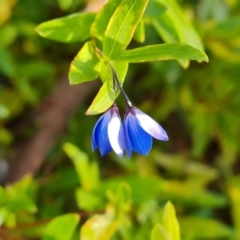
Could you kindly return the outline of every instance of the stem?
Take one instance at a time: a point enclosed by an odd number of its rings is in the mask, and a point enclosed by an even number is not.
[[[130,108],[132,107],[132,104],[124,90],[119,81],[117,76],[116,72],[113,67],[109,64],[113,75],[114,86],[113,87],[115,92],[115,86],[116,82],[122,95],[125,101],[127,106]]]

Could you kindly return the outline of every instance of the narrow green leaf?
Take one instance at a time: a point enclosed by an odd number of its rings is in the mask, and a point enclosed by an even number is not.
[[[153,228],[151,232],[151,240],[171,240],[171,238],[170,237],[161,224],[157,223]]]
[[[51,20],[50,21],[44,22],[37,26],[36,30],[42,37],[57,41],[68,43],[70,43],[80,41],[84,41],[90,37],[90,29],[91,25],[93,22],[95,17],[95,13],[77,13],[79,14],[74,14],[64,17]]]
[[[93,44],[92,40],[88,42],[87,41],[71,63],[69,73],[69,80],[70,84],[76,84],[83,83],[83,82],[95,80],[99,75],[101,64],[100,65],[100,60],[95,53]]]
[[[110,58],[115,58],[126,49],[127,46],[130,42],[133,36],[135,30],[143,14],[148,3],[148,0],[122,0],[122,1],[115,11],[113,15],[110,20],[106,30],[103,45],[103,51],[104,55]]]
[[[158,33],[166,43],[175,43],[180,42],[180,40],[172,22],[166,14],[166,13],[162,15],[155,18],[151,18],[151,22]]]
[[[173,44],[163,44],[151,45],[134,49],[132,50],[127,50],[121,54],[118,58],[118,59],[122,61],[135,62],[145,62],[149,61],[166,60],[183,59],[192,60],[204,61],[208,62],[208,58],[206,54],[203,52],[195,48],[185,44],[177,44],[171,43]]]
[[[177,0],[167,0],[169,1],[162,0],[158,0],[159,2],[163,4],[167,7],[167,11],[161,16],[169,20],[165,20],[172,23],[174,27],[174,31],[176,32],[181,43],[189,44],[190,45],[198,49],[203,51],[204,50],[202,42],[198,34],[190,22],[185,19],[184,14],[182,10],[176,1]]]
[[[164,208],[163,214],[163,218],[162,223],[163,221],[163,226],[166,231],[171,237],[170,239],[173,240],[180,240],[180,229],[178,221],[176,217],[175,209],[171,202],[167,202],[167,203]]]
[[[113,86],[113,81],[111,72],[105,73],[111,69],[107,70],[108,68],[108,66],[103,63],[101,67],[107,68],[107,69],[103,70],[105,71],[104,77],[108,78],[106,79],[102,79],[104,83],[91,104],[86,113],[86,114],[91,115],[93,115],[101,113],[107,110],[113,103],[119,94],[119,92],[118,87],[115,93]],[[118,78],[122,84],[124,80],[127,72],[128,67],[128,63],[124,62],[119,62],[115,61],[117,62],[111,62],[111,63],[115,70],[117,74]]]
[[[167,11],[157,17],[151,19],[152,23],[156,30],[164,40],[167,43],[174,43],[178,42],[190,45],[202,51],[204,50],[202,42],[198,34],[190,22],[186,20],[183,11],[175,0],[171,0],[167,1],[163,0],[157,0],[161,3],[167,7]],[[189,60],[179,60],[180,64],[186,69],[189,65]]]
[[[97,14],[95,19],[91,27],[91,34],[100,40],[103,41],[104,35],[105,32],[107,27],[110,20],[110,19],[118,6],[121,2],[121,0],[109,0]]]
[[[139,22],[139,23],[134,33],[134,34],[133,38],[137,41],[141,43],[143,43],[145,40],[145,23],[143,19]]]
[[[67,214],[55,218],[47,225],[44,231],[43,238],[43,240],[71,240],[75,229],[80,219],[80,216],[76,214]]]
[[[93,184],[96,182],[92,183],[91,174],[89,174],[90,166],[90,162],[87,155],[74,145],[70,143],[65,143],[63,146],[63,148],[66,153],[72,161],[73,163],[83,189],[90,191],[93,190],[96,185]]]
[[[9,77],[13,77],[15,72],[14,69],[15,71],[14,65],[14,61],[12,56],[10,52],[5,49],[0,49],[0,72],[4,74]]]

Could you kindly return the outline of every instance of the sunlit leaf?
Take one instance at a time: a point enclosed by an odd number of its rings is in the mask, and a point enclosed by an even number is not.
[[[112,216],[108,214],[104,214],[100,215],[101,214],[96,214],[85,222],[81,229],[80,238],[82,240],[88,240],[103,239],[110,240],[113,234],[116,230],[116,228],[114,224],[114,220]]]
[[[162,223],[164,228],[169,235],[170,237],[171,235],[171,240],[180,240],[180,229],[178,221],[176,216],[175,209],[171,202],[167,202],[167,203],[164,208],[163,212],[163,216]]]
[[[141,43],[143,43],[145,40],[145,24],[144,20],[141,20],[138,25],[134,33],[134,34],[133,38],[137,41]]]
[[[104,55],[111,59],[112,58],[117,58],[118,55],[125,50],[127,46],[130,42],[133,36],[135,30],[143,14],[148,3],[148,0],[123,0],[117,8],[110,20],[106,30],[103,45],[103,51]]]
[[[95,36],[96,37],[103,42],[104,34],[108,25],[109,21],[113,14],[116,9],[121,2],[121,0],[109,0],[102,8],[97,14],[95,19],[91,27],[91,35]]]
[[[69,80],[70,84],[78,84],[83,82],[95,80],[99,75],[100,68],[101,66],[99,58],[96,55],[92,41],[88,41],[90,42],[86,42],[82,48],[76,56],[72,62],[70,66],[69,76]]]
[[[95,13],[76,13],[78,14],[74,14],[64,17],[55,19],[45,22],[44,22],[37,26],[36,30],[42,37],[57,41],[68,43],[70,43],[80,41],[84,41],[90,37],[90,29],[91,25],[93,22],[95,17]]]
[[[107,64],[103,63],[101,67],[107,68],[104,75],[100,75],[104,77],[110,76],[110,78],[108,79],[103,79],[104,84],[103,84],[86,113],[86,114],[91,115],[98,114],[103,112],[107,110],[113,103],[119,94],[119,90],[117,86],[116,88],[116,92],[114,91],[113,80],[111,72],[108,73],[106,72],[111,70],[110,69]],[[124,62],[119,62],[115,61],[117,62],[111,62],[117,74],[119,80],[121,84],[122,84],[125,78],[125,76],[127,72],[128,67],[128,63]]]
[[[156,224],[153,228],[151,232],[151,240],[172,240],[166,231],[161,224],[157,223],[159,224]]]
[[[67,214],[57,217],[50,221],[50,222],[46,227],[44,231],[43,238],[43,240],[71,240],[74,232],[80,219],[80,216],[77,214]]]
[[[208,59],[207,55],[203,52],[188,45],[182,44],[160,44],[156,45],[151,45],[134,49],[130,50],[127,50],[121,54],[118,58],[119,59],[123,61],[134,62],[141,62],[152,61],[163,60],[184,59],[193,60],[204,61],[208,61]]]

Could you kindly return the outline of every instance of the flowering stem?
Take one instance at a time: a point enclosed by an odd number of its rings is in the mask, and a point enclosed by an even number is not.
[[[130,108],[132,107],[132,104],[124,90],[120,83],[118,78],[116,72],[112,66],[110,65],[111,70],[113,75],[113,82],[114,80],[113,84],[114,92],[115,90],[115,85],[117,84],[125,101],[127,106]]]

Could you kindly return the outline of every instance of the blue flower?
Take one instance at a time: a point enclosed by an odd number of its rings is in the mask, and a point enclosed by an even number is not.
[[[130,157],[132,153],[132,149],[133,150],[138,153],[143,155],[147,155],[151,149],[152,147],[152,137],[156,138],[156,139],[164,141],[168,141],[168,136],[164,129],[154,120],[150,117],[138,109],[134,107],[129,107],[129,108],[126,113],[124,120],[124,124],[126,151],[127,156]]]
[[[99,149],[101,156],[103,156],[113,150],[115,151],[118,156],[122,157],[123,154],[125,149],[125,141],[124,130],[118,109],[114,104],[108,111],[103,114],[97,122],[93,130],[92,137],[92,148],[93,152],[96,148],[100,148]]]

